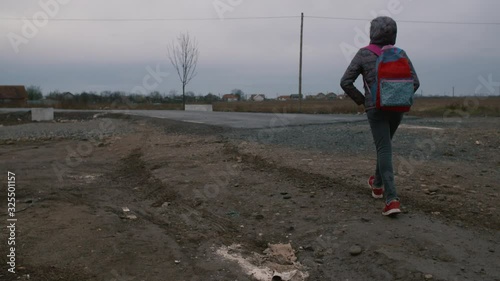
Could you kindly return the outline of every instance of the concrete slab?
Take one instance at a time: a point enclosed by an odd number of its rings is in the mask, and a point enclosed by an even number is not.
[[[32,121],[50,121],[54,120],[54,108],[33,108],[31,109]]]
[[[197,111],[208,112],[212,112],[213,110],[212,105],[187,105],[186,103],[185,108],[185,110],[188,111]]]

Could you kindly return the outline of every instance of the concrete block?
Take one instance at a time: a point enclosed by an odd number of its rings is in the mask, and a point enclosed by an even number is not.
[[[212,112],[213,110],[212,105],[190,105],[186,104],[185,107],[185,111],[195,111]]]
[[[54,108],[33,108],[31,109],[32,121],[50,121],[54,120]]]

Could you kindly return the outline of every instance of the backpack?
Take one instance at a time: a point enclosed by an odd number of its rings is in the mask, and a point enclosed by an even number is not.
[[[391,45],[384,46],[382,49],[376,45],[370,43],[366,48],[378,56],[376,63],[376,78],[375,83],[371,87],[365,82],[367,88],[371,94],[376,108],[386,111],[408,112],[413,103],[414,87],[414,80],[411,72],[411,68],[408,59],[401,54],[403,50]]]

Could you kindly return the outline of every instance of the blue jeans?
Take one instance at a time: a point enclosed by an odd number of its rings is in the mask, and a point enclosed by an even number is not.
[[[377,152],[377,161],[374,185],[376,187],[384,187],[384,195],[387,204],[393,200],[399,200],[394,181],[394,176],[392,158],[392,139],[399,125],[403,118],[403,113],[398,112],[382,111],[378,109],[371,109],[367,111],[367,115]]]

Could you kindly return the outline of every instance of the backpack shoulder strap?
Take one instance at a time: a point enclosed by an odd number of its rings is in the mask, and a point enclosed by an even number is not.
[[[371,44],[367,46],[364,48],[374,53],[375,55],[380,56],[382,53],[382,48],[381,48],[378,46],[374,44]]]

